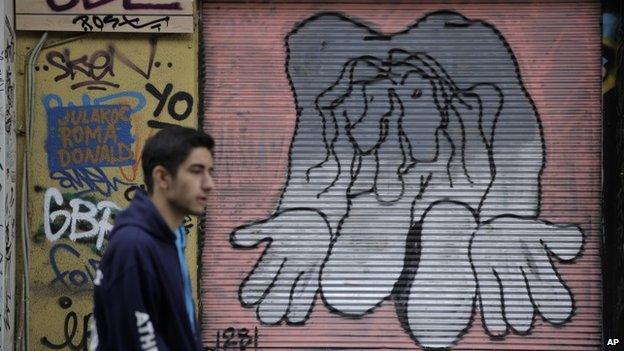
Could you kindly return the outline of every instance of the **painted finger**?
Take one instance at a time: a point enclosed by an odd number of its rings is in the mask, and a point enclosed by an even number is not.
[[[253,223],[253,224],[242,226],[234,230],[230,235],[230,242],[232,246],[237,247],[253,247],[259,244],[263,240],[267,239],[267,235],[263,229],[266,223]]]
[[[502,287],[500,282],[493,269],[488,267],[476,268],[478,287],[479,301],[484,327],[489,334],[493,336],[503,336],[507,334],[508,328],[503,315],[503,303]]]
[[[267,290],[279,274],[279,272],[283,265],[285,260],[282,256],[278,257],[269,252],[264,254],[259,260],[257,265],[250,273],[240,286],[239,293],[240,300],[242,304],[248,306],[257,304],[265,294]]]
[[[509,271],[499,275],[502,288],[504,305],[504,314],[506,322],[516,331],[520,333],[525,333],[529,331],[533,323],[534,311],[534,307],[531,301],[527,285],[521,270],[517,267]]]
[[[318,271],[313,271],[309,272],[305,272],[298,277],[292,290],[291,301],[287,317],[290,323],[300,324],[305,322],[311,311],[314,301],[315,296],[318,290]]]
[[[562,260],[567,261],[575,259],[581,250],[583,242],[583,235],[581,230],[579,227],[571,225],[564,226],[547,223],[542,223],[542,228],[540,228],[542,235],[541,239],[547,249]]]
[[[524,270],[527,278],[532,299],[538,311],[545,319],[554,324],[563,324],[572,314],[574,309],[573,298],[569,290],[557,275],[552,265],[548,260],[547,264],[535,265],[528,267]],[[544,251],[543,256],[547,255]]]
[[[257,311],[258,318],[265,324],[278,324],[286,314],[290,303],[291,303],[291,291],[297,277],[297,273],[285,266],[280,273],[266,296],[262,300],[258,306]]]

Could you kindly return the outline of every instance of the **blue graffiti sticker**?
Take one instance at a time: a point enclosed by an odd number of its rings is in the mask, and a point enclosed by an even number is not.
[[[125,166],[130,165],[134,162],[134,155],[132,149],[134,138],[131,133],[130,117],[132,112],[131,107],[127,105],[98,105],[92,106],[47,107],[48,127],[48,136],[46,144],[48,156],[48,165],[51,172],[77,168]]]

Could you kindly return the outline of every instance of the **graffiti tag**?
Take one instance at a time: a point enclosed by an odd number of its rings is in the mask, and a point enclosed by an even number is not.
[[[67,209],[67,204],[61,193],[57,188],[51,187],[46,190],[44,200],[44,230],[47,240],[53,242],[58,240],[64,235],[69,232],[68,237],[72,241],[96,239],[96,249],[101,250],[105,237],[109,233],[113,226],[110,222],[111,217],[116,210],[120,210],[120,207],[115,203],[111,201],[102,201],[96,204],[90,201],[79,198],[75,198],[69,201],[69,209]],[[82,230],[78,230],[79,226]]]
[[[47,142],[48,164],[51,171],[57,171],[70,168],[119,166],[125,166],[133,163],[134,154],[131,147],[134,140],[131,133],[130,112],[130,107],[125,105],[103,105],[99,106],[67,107],[59,107],[48,109],[48,137]]]
[[[217,329],[216,337],[216,341],[213,347],[206,348],[211,351],[241,350],[258,350],[258,331],[257,327],[254,327],[253,336],[248,328],[237,328],[229,327],[222,331]]]
[[[79,23],[85,32],[90,32],[94,30],[98,30],[102,31],[106,28],[109,27],[114,30],[125,26],[129,26],[135,29],[141,29],[147,27],[160,31],[163,24],[168,27],[170,16],[165,16],[149,21],[143,21],[141,17],[134,17],[123,15],[107,15],[103,16],[93,15],[81,15],[75,17],[72,21],[73,24]]]
[[[157,40],[152,38],[149,42],[150,46],[149,53],[147,57],[148,61],[145,68],[141,68],[120,51],[116,49],[114,45],[108,45],[105,50],[96,50],[90,55],[73,55],[69,48],[65,48],[61,51],[51,50],[46,54],[46,61],[53,67],[62,71],[54,77],[55,82],[67,79],[73,81],[79,78],[85,79],[72,84],[69,88],[74,89],[82,87],[93,90],[105,90],[109,87],[118,88],[119,84],[113,82],[107,79],[115,76],[114,62],[116,58],[124,65],[146,79],[150,78],[156,52],[157,44]]]
[[[66,348],[76,351],[77,350],[87,350],[87,343],[90,333],[88,328],[90,319],[92,318],[92,313],[88,313],[82,317],[82,324],[80,324],[78,315],[75,311],[71,310],[66,315],[64,319],[63,332],[63,341],[59,343],[50,341],[50,339],[45,336],[40,339],[42,345],[50,349],[58,350]],[[58,304],[62,309],[67,310],[72,306],[73,302],[70,297],[63,296],[58,300]],[[79,329],[81,329],[81,333],[77,333]]]
[[[87,193],[94,192],[107,197],[119,190],[120,185],[134,185],[134,183],[127,182],[115,177],[110,178],[100,167],[94,167],[90,168],[82,168],[63,170],[50,173],[50,178],[59,182],[60,186],[65,189],[71,189],[76,191],[81,190],[75,195],[81,195]]]
[[[49,259],[51,268],[54,274],[54,278],[51,282],[52,285],[59,283],[66,287],[84,288],[90,281],[92,283],[95,278],[95,273],[99,265],[99,260],[93,259],[88,259],[86,263],[82,263],[83,267],[80,269],[61,270],[58,263],[67,258],[81,258],[81,254],[76,249],[69,245],[61,243],[57,243],[52,247],[49,253]]]

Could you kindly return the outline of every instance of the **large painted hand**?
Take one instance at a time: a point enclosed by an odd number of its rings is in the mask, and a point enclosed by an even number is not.
[[[471,243],[470,255],[477,280],[480,306],[485,329],[493,336],[502,336],[507,334],[510,328],[519,333],[526,333],[531,329],[535,313],[539,313],[545,320],[553,324],[562,324],[572,315],[574,307],[572,295],[559,275],[552,258],[555,257],[562,261],[571,261],[579,254],[583,241],[582,231],[577,227],[557,225],[536,219],[508,216],[502,216],[480,225]]]
[[[267,242],[264,252],[256,265],[239,287],[239,299],[244,306],[256,306],[257,318],[264,324],[277,324],[284,320],[290,324],[304,323],[313,307],[314,300],[319,287],[319,276],[320,268],[327,255],[331,234],[329,225],[324,215],[318,211],[304,208],[281,211],[265,220],[238,228],[231,235],[230,240],[233,246],[251,248]]]

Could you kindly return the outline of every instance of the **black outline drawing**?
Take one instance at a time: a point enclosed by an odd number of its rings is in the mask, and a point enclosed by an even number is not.
[[[573,296],[553,262],[571,262],[580,256],[584,240],[581,228],[571,224],[554,224],[540,218],[541,181],[546,155],[544,136],[538,110],[524,86],[516,58],[502,34],[490,24],[449,11],[439,11],[427,15],[402,32],[385,35],[339,13],[320,13],[300,23],[285,37],[286,71],[297,108],[297,120],[290,148],[286,181],[274,214],[268,218],[236,228],[229,238],[234,248],[251,248],[266,243],[264,252],[240,286],[239,298],[243,307],[255,307],[260,323],[302,325],[309,317],[318,293],[327,309],[346,318],[360,318],[388,300],[393,301],[403,329],[418,344],[425,348],[451,348],[471,326],[477,305],[482,312],[484,328],[493,340],[512,332],[524,335],[531,331],[536,313],[551,324],[562,325],[571,319],[575,310]],[[433,320],[445,328],[432,329],[428,323]]]

